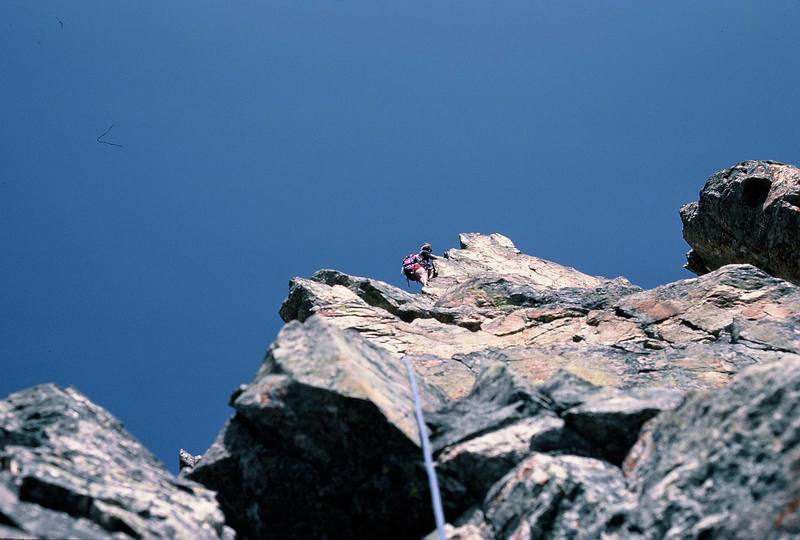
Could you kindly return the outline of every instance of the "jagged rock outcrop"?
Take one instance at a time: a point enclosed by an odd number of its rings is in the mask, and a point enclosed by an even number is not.
[[[413,538],[433,527],[426,481],[420,458],[420,444],[406,368],[390,355],[353,332],[342,331],[322,317],[313,317],[304,323],[294,322],[284,326],[254,381],[235,394],[231,403],[237,412],[189,476],[216,491],[227,516],[238,532],[252,538]],[[445,401],[442,393],[422,382],[421,389],[425,409],[435,410]]]
[[[797,249],[800,244],[800,168],[772,161],[746,161],[711,176],[700,193],[699,201],[685,205],[680,212],[684,227],[684,237],[693,249],[688,254],[686,268],[698,274],[703,274],[731,263],[747,263],[757,266],[770,274],[800,284],[800,260],[797,256]]]
[[[580,538],[656,536],[646,508],[647,492],[625,487],[646,475],[626,478],[620,466],[631,461],[631,448],[641,448],[640,430],[646,422],[682,405],[687,391],[723,388],[746,366],[799,358],[800,288],[749,265],[728,265],[708,274],[645,291],[624,280],[593,277],[519,253],[505,236],[461,235],[461,249],[448,251],[438,263],[440,277],[417,295],[378,281],[323,269],[309,279],[295,278],[280,312],[287,323],[254,381],[233,395],[236,414],[189,476],[216,490],[230,523],[240,532],[255,537],[414,538],[432,527],[408,385],[401,358],[410,360],[425,384],[425,408],[446,511],[454,538],[571,538],[580,522]]]
[[[353,329],[397,357],[408,356],[420,372],[454,399],[467,394],[483,362],[496,361],[507,363],[533,383],[542,383],[560,369],[567,369],[597,384],[620,386],[667,386],[681,389],[718,387],[727,383],[742,367],[772,358],[779,351],[798,351],[800,340],[796,324],[800,315],[799,288],[749,265],[729,265],[705,275],[644,291],[623,279],[605,280],[521,256],[505,236],[462,235],[462,249],[448,251],[439,262],[440,277],[420,295],[411,295],[381,281],[352,277],[333,271],[320,271],[310,279],[294,278],[280,314],[287,320],[304,320],[315,313],[343,329]],[[485,274],[503,268],[502,257],[509,257],[515,274]],[[525,274],[520,259],[537,269]],[[548,269],[548,280],[542,280],[540,266]]]
[[[647,421],[663,411],[673,409],[682,402],[683,393],[675,390],[651,388],[636,389],[626,392],[611,388],[598,387],[563,370],[543,385],[534,386],[500,362],[484,367],[469,396],[448,403],[427,417],[448,510],[455,516],[482,499],[493,484],[534,452],[545,452],[598,458],[618,467],[637,439],[640,428]]]
[[[620,469],[603,460],[577,455],[549,455],[533,451],[493,485],[485,497],[448,528],[448,539],[515,539],[519,538],[584,539],[606,538],[651,540],[666,538],[785,539],[800,538],[800,358],[787,355],[773,362],[748,368],[726,389],[693,393],[679,406],[652,419]]]
[[[193,482],[173,476],[108,413],[72,388],[63,389],[53,385],[42,385],[11,395],[0,403],[0,537],[5,538],[234,538],[234,533],[224,525],[224,517],[212,492]]]
[[[496,483],[479,507],[470,511],[458,521],[458,527],[447,526],[447,537],[452,540],[529,539],[570,539],[631,538],[630,534],[616,535],[620,520],[619,515],[635,507],[634,495],[626,488],[625,480],[619,468],[597,459],[572,455],[551,455],[532,453],[516,467]],[[625,533],[640,532],[631,526]],[[435,540],[431,534],[425,540]]]
[[[522,254],[502,235],[463,234],[460,246],[438,260],[439,276],[417,295],[372,279],[322,269],[308,279],[294,278],[280,313],[286,322],[252,382],[235,390],[229,401],[235,412],[203,456],[180,450],[181,477],[173,479],[106,413],[75,392],[45,385],[13,396],[0,404],[0,536],[230,537],[221,517],[242,538],[408,539],[424,537],[434,526],[406,360],[416,372],[451,539],[561,539],[760,538],[781,540],[800,536],[800,289],[766,263],[709,265],[701,276],[644,291],[623,278],[605,279]],[[764,182],[743,180],[738,197],[772,209],[773,191],[761,200]],[[771,190],[794,177],[785,167],[767,161]],[[756,169],[744,164],[745,176]]]
[[[236,391],[231,401],[237,413],[188,476],[218,492],[219,499],[232,526],[243,535],[260,538],[418,538],[433,526],[426,480],[420,464],[421,451],[408,379],[403,364],[356,332],[340,330],[326,318],[317,316],[285,326],[252,383]],[[563,371],[539,389],[501,363],[486,365],[469,395],[460,400],[450,400],[433,386],[422,384],[423,405],[427,412],[447,513],[454,519],[481,500],[495,483],[534,452],[604,457],[619,464],[644,422],[662,410],[674,408],[683,396],[677,391],[648,389],[630,394],[598,387]]]
[[[651,421],[623,466],[638,501],[631,520],[651,538],[675,536],[680,533],[687,537],[744,539],[761,538],[800,538],[800,358],[788,354],[777,361],[749,368],[723,391],[697,393],[691,396],[679,407]]]

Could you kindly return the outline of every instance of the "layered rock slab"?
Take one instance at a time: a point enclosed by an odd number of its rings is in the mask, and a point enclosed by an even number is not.
[[[360,432],[362,423],[347,421],[342,431],[391,457],[352,455],[371,466],[346,464],[347,478],[338,475],[325,463],[346,452],[320,427],[297,419],[324,415],[322,403],[360,401],[362,394],[349,395],[349,386],[325,386],[325,380],[338,381],[339,371],[358,374],[346,380],[372,379],[369,372],[395,377],[405,355],[429,384],[427,403],[448,518],[459,525],[455,534],[501,537],[506,534],[570,537],[569,526],[579,520],[592,534],[611,538],[646,537],[651,526],[635,492],[606,492],[606,487],[625,483],[620,467],[644,422],[681,402],[681,390],[724,388],[739,371],[750,365],[795,358],[800,347],[798,287],[749,265],[729,265],[702,276],[645,292],[623,280],[605,280],[564,272],[565,284],[530,275],[529,261],[502,240],[476,235],[460,250],[440,261],[440,272],[452,258],[458,262],[417,296],[383,283],[324,269],[308,279],[295,278],[281,314],[292,332],[308,332],[283,358],[274,347],[255,382],[232,399],[237,413],[191,475],[218,490],[231,523],[250,536],[278,531],[285,537],[345,534],[368,537],[376,532],[391,538],[420,533],[397,524],[404,521],[380,500],[401,501],[425,522],[427,494],[419,469],[392,460],[420,463],[413,428],[385,412],[389,403],[410,401],[401,384],[380,384],[364,410],[354,405],[336,405],[335,410],[353,409],[355,417],[370,416],[387,447]],[[364,470],[396,470],[392,477],[414,486],[415,496],[399,493],[385,476],[362,476]],[[487,494],[522,493],[513,511],[499,508],[506,503]],[[512,477],[530,459],[542,482],[530,484],[528,476]],[[519,509],[533,494],[543,503],[527,513]],[[505,256],[518,272],[496,275]],[[358,486],[393,486],[388,490],[354,488],[351,478],[362,478]],[[316,340],[325,345],[320,353],[308,354]],[[313,397],[320,385],[335,396]],[[266,403],[258,379],[269,380]],[[367,512],[367,499],[381,503]],[[559,482],[573,494],[564,499]],[[477,509],[457,519],[473,503]],[[321,494],[309,501],[309,491]]]
[[[676,390],[649,388],[622,390],[594,385],[566,371],[560,371],[543,385],[534,386],[502,363],[495,363],[484,368],[470,394],[464,398],[450,402],[427,417],[432,433],[432,442],[448,515],[454,518],[468,506],[479,502],[498,480],[532,454],[544,453],[596,458],[618,467],[637,438],[642,425],[663,411],[673,409],[681,403],[684,394]]]
[[[233,538],[233,531],[225,527],[224,518],[212,492],[193,482],[174,477],[106,411],[93,403],[73,388],[64,389],[54,385],[42,385],[10,395],[0,403],[0,536],[11,538]]]
[[[490,274],[517,277],[544,288],[555,288],[568,287],[591,288],[602,284],[606,280],[594,276],[590,276],[570,267],[521,253],[509,238],[497,233],[486,235],[475,233],[461,233],[459,237],[460,248],[448,250],[442,259],[436,261],[439,277],[431,282],[425,291],[437,298],[444,291],[478,276]]]
[[[492,486],[482,501],[448,526],[448,539],[628,539],[653,540],[665,538],[748,539],[789,540],[800,536],[800,360],[791,354],[771,362],[745,369],[729,386],[721,390],[692,392],[679,406],[655,416],[644,428],[620,469],[603,460],[575,455],[530,454]],[[586,392],[574,380],[565,387],[562,381],[552,387],[564,404],[585,401]]]
[[[632,293],[621,298],[605,310],[591,311],[584,316],[576,316],[558,326],[528,325],[518,332],[529,336],[525,343],[499,347],[492,347],[453,357],[472,370],[485,362],[502,361],[533,382],[543,382],[560,369],[566,369],[596,384],[621,387],[662,386],[682,389],[722,387],[744,367],[778,358],[782,352],[800,353],[800,289],[791,283],[773,277],[750,265],[729,265],[698,278],[683,280],[646,291]]]
[[[467,249],[452,250],[439,263],[444,269],[452,258],[458,262],[449,281],[437,277],[422,294],[413,295],[384,283],[329,270],[317,272],[311,279],[295,278],[280,313],[287,320],[302,320],[316,313],[341,328],[353,329],[397,357],[409,356],[418,370],[453,398],[465,396],[484,361],[506,361],[533,383],[541,383],[563,368],[597,384],[617,386],[667,386],[681,389],[721,387],[745,366],[772,359],[780,351],[799,351],[800,296],[797,287],[749,265],[729,265],[695,279],[683,280],[645,292],[623,279],[605,280],[563,270],[564,281],[542,279],[537,272],[525,273],[519,261],[525,257],[498,240],[478,235],[468,235]],[[500,270],[502,257],[510,257],[508,265],[518,272],[506,275],[480,273]],[[584,289],[573,283],[587,283]]]
[[[290,284],[290,293],[279,311],[285,321],[304,320],[314,315],[326,318],[341,328],[354,330],[397,357],[409,356],[418,370],[434,376],[437,383],[452,397],[462,397],[470,388],[477,372],[468,368],[454,356],[487,349],[525,343],[529,336],[515,329],[505,332],[503,328],[482,328],[501,318],[509,326],[505,317],[522,310],[528,325],[560,326],[564,320],[585,316],[589,311],[606,307],[624,295],[641,290],[623,279],[609,280],[586,275],[576,270],[522,254],[502,235],[461,234],[462,249],[450,250],[437,263],[440,274],[422,294],[413,295],[380,281],[351,276],[332,270],[321,270],[308,279],[295,277]]]
[[[426,477],[422,468],[420,446],[408,375],[402,363],[354,332],[344,332],[322,317],[312,317],[304,323],[293,322],[284,326],[254,380],[232,397],[235,414],[197,466],[187,475],[217,491],[228,519],[239,533],[256,538],[411,538],[429,529],[432,523]],[[440,392],[422,382],[421,393],[425,409],[437,409],[445,398]]]
[[[773,161],[746,161],[711,175],[701,191],[699,201],[687,204],[680,212],[684,227],[683,236],[693,249],[688,254],[686,268],[698,274],[706,273],[727,264],[738,263],[750,263],[773,275],[800,284],[800,260],[797,256],[797,248],[800,243],[800,168]]]

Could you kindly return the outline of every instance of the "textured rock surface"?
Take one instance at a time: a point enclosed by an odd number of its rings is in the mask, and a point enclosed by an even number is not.
[[[596,278],[521,255],[504,236],[462,235],[462,249],[448,251],[439,264],[441,276],[415,296],[387,284],[326,270],[307,279],[295,278],[280,314],[287,320],[325,321],[333,327],[353,330],[397,362],[406,355],[421,377],[448,396],[438,408],[429,401],[429,421],[451,538],[610,538],[715,537],[714,496],[688,498],[692,485],[679,485],[672,495],[685,505],[675,523],[664,525],[654,514],[672,512],[650,500],[662,496],[654,486],[665,486],[681,467],[692,468],[691,441],[714,440],[714,432],[698,432],[693,426],[696,410],[683,414],[663,412],[686,409],[684,393],[723,389],[746,367],[797,361],[800,348],[800,288],[748,264],[727,265],[705,275],[644,291],[624,280]],[[652,462],[655,451],[647,443],[660,419],[675,417],[684,422],[670,443],[681,449],[666,468]],[[782,530],[766,528],[765,521],[747,530],[750,535],[781,538],[792,534],[793,488],[779,484],[770,509],[779,513]],[[738,453],[733,460],[746,469],[757,454]],[[771,422],[766,409],[750,413],[761,422]],[[710,471],[704,493],[713,491],[713,466]],[[730,492],[732,500],[748,505],[749,498]],[[714,462],[713,454],[703,454],[700,463]],[[734,511],[732,507],[720,510],[722,517]],[[747,427],[736,426],[741,438]],[[724,414],[714,422],[724,425]],[[764,392],[765,380],[756,385]]]
[[[588,288],[601,285],[605,280],[584,274],[572,268],[521,253],[510,239],[500,234],[483,235],[474,233],[459,234],[460,249],[449,250],[445,254],[445,258],[436,261],[440,277],[430,283],[429,293],[436,297],[439,293],[478,276],[488,275],[519,276],[532,283],[545,288],[577,287]]]
[[[280,313],[287,320],[304,320],[315,313],[341,328],[354,329],[398,358],[408,354],[417,369],[454,399],[466,395],[483,363],[494,360],[507,363],[533,383],[541,383],[563,368],[596,384],[619,386],[655,386],[681,389],[723,387],[742,367],[773,358],[779,351],[800,351],[800,334],[796,328],[800,315],[799,288],[749,265],[730,265],[695,279],[687,279],[644,292],[621,278],[605,281],[519,254],[508,239],[500,236],[462,235],[463,249],[451,250],[439,262],[440,276],[421,295],[412,295],[384,283],[321,270],[311,279],[295,278]],[[504,269],[504,256],[512,272],[503,275],[486,273]]]
[[[181,479],[172,478],[105,413],[74,392],[44,386],[0,404],[0,536],[103,537],[225,537],[221,513],[241,538],[419,538],[432,530],[433,522],[405,358],[417,372],[451,539],[520,539],[800,538],[800,288],[749,264],[728,264],[701,276],[644,291],[623,279],[602,279],[519,253],[507,237],[468,234],[438,262],[440,275],[417,295],[378,281],[322,269],[309,279],[295,278],[279,313],[287,322],[251,383],[238,388],[229,399],[235,412],[203,457],[180,451]],[[216,501],[189,478],[217,492]]]
[[[800,361],[791,354],[776,361],[749,368],[724,390],[695,392],[680,406],[651,420],[624,462],[622,470],[603,460],[573,455],[550,455],[532,452],[492,486],[481,502],[448,527],[447,538],[478,539],[544,538],[565,539],[654,539],[668,538],[781,539],[800,538]],[[596,399],[603,390],[586,393],[573,382],[570,390],[562,380],[548,386],[557,387],[560,395],[570,401],[574,395],[585,404]]]
[[[448,528],[447,535],[448,539],[587,539],[614,538],[619,526],[619,514],[625,515],[635,504],[634,495],[626,489],[625,479],[618,468],[597,459],[571,455],[557,456],[533,453],[497,482],[478,509],[470,512],[458,526]],[[628,538],[630,534],[622,534],[617,538]],[[429,535],[428,540],[434,540],[434,535]]]
[[[567,446],[570,434],[565,430],[564,421],[551,411],[547,399],[532,388],[525,380],[498,363],[487,367],[479,376],[472,392],[462,399],[446,404],[437,411],[428,415],[427,420],[431,430],[431,444],[437,456],[439,474],[442,478],[444,498],[450,515],[457,515],[482,497],[490,486],[534,450],[554,450]]]
[[[652,538],[685,536],[695,538],[800,538],[800,359],[787,355],[784,359],[760,366],[751,367],[726,389],[715,393],[698,393],[691,397],[680,407],[652,421],[625,463],[626,473],[639,502],[632,520]]]
[[[432,442],[443,484],[443,492],[452,516],[481,500],[492,485],[519,463],[536,451],[599,458],[618,466],[635,443],[642,425],[661,412],[678,407],[684,395],[676,390],[652,388],[633,389],[628,391],[596,386],[562,370],[546,383],[535,387],[501,363],[488,365],[481,373],[471,393],[464,398],[446,404],[434,413],[428,415],[428,423],[432,431]]]
[[[679,405],[683,398],[683,393],[674,390],[655,388],[642,388],[623,391],[612,388],[602,388],[587,394],[581,403],[565,410],[562,414],[568,428],[572,430],[586,440],[591,454],[600,457],[613,464],[619,465],[638,438],[640,429],[645,422],[663,411],[670,410]]]
[[[353,332],[343,332],[323,318],[314,317],[302,324],[295,322],[284,327],[252,383],[246,386],[232,402],[237,414],[222,431],[215,443],[189,475],[217,492],[229,520],[239,532],[254,538],[412,538],[430,529],[432,522],[425,475],[420,460],[419,434],[414,415],[410,386],[405,368],[382,349],[374,346]],[[421,389],[425,408],[439,408],[444,396],[423,383]]]
[[[233,531],[224,526],[224,517],[212,493],[196,483],[174,477],[106,411],[89,401],[73,388],[63,389],[53,385],[42,385],[12,395],[0,403],[0,536],[11,538],[233,538]]]
[[[796,255],[800,241],[800,168],[772,161],[746,161],[711,176],[700,193],[699,201],[688,204],[682,208],[680,213],[684,226],[684,238],[693,247],[687,256],[687,269],[702,274],[731,263],[750,263],[773,275],[800,284],[800,258]]]

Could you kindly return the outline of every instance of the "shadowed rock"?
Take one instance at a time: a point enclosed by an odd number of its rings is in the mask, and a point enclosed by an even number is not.
[[[502,363],[489,366],[482,371],[469,395],[459,400],[448,403],[436,411],[427,415],[426,419],[431,431],[431,442],[436,455],[437,469],[442,479],[445,504],[448,515],[455,518],[470,505],[480,500],[492,484],[528,455],[534,449],[552,449],[564,446],[564,422],[549,410],[547,401],[540,395],[521,377],[508,370]]]
[[[622,473],[618,468],[596,459],[576,456],[555,456],[533,453],[496,483],[479,508],[464,518],[459,527],[448,527],[447,539],[510,539],[577,539],[582,540],[599,539],[604,532],[617,533],[619,528],[617,515],[628,510],[635,504],[633,495],[627,490]],[[616,538],[628,538],[630,534],[623,534]],[[434,540],[435,536],[429,535],[425,540]]]
[[[698,274],[703,274],[727,264],[738,263],[750,263],[773,275],[800,284],[800,260],[797,256],[797,249],[800,244],[800,168],[772,161],[746,161],[711,176],[700,193],[699,201],[685,205],[680,212],[684,227],[683,236],[693,249],[688,253],[686,268]]]
[[[638,438],[640,429],[645,422],[662,412],[673,409],[681,403],[683,396],[681,392],[669,389],[651,388],[640,388],[623,391],[611,388],[604,388],[589,394],[582,403],[565,411],[562,415],[568,427],[588,441],[591,448],[590,455],[600,457],[613,464],[620,465],[630,449]]]
[[[673,409],[682,401],[682,393],[674,390],[647,388],[626,391],[596,386],[563,370],[542,386],[534,387],[500,362],[483,368],[469,396],[449,403],[427,417],[432,433],[432,445],[436,452],[437,468],[444,484],[443,492],[447,508],[453,517],[481,499],[497,480],[534,452],[547,452],[595,457],[619,465],[637,438],[642,425],[662,411]]]
[[[494,539],[529,538],[577,539],[652,539],[669,538],[792,539],[800,534],[800,358],[787,354],[779,360],[746,369],[724,390],[695,392],[676,408],[664,411],[647,423],[619,469],[606,461],[574,455],[549,455],[533,451],[489,489],[485,497],[447,528],[447,538]],[[561,375],[544,386],[582,408],[600,398],[609,389],[591,389],[584,384]],[[616,436],[609,431],[606,443]],[[613,400],[601,406],[608,410]]]
[[[483,433],[503,427],[518,420],[535,415],[548,409],[548,403],[531,386],[526,380],[508,369],[502,364],[498,363],[489,366],[482,371],[469,395],[460,400],[449,402],[437,411],[427,416],[432,430],[432,443],[434,451]]]
[[[312,317],[303,324],[294,322],[284,327],[252,383],[232,401],[237,413],[189,476],[216,490],[230,523],[241,533],[256,538],[409,538],[428,530],[432,523],[427,482],[424,474],[408,376],[402,363],[353,332],[343,332],[321,317]],[[441,406],[442,395],[422,382],[423,405],[429,409]]]
[[[462,246],[439,261],[440,276],[416,296],[378,281],[324,269],[308,279],[294,278],[280,315],[288,321],[254,381],[234,394],[231,401],[237,412],[189,476],[218,491],[227,519],[242,535],[271,538],[329,537],[406,538],[418,536],[432,527],[430,506],[402,357],[411,361],[423,383],[425,407],[451,538],[607,538],[716,537],[719,524],[735,511],[692,492],[694,484],[681,484],[666,495],[657,487],[669,484],[687,464],[669,446],[692,452],[717,436],[705,427],[702,409],[686,408],[685,393],[724,388],[749,366],[800,361],[800,288],[748,264],[727,265],[698,277],[643,291],[621,278],[607,281],[522,254],[502,235],[461,235]],[[794,535],[794,488],[784,482],[770,498],[781,531],[775,539]],[[674,470],[649,457],[648,440],[665,442],[652,427],[686,409],[664,452]],[[762,454],[737,453],[735,460],[750,471],[749,459]],[[678,512],[651,500],[675,496]],[[750,499],[731,488],[730,499],[748,507]],[[750,378],[754,392],[765,392],[769,381]],[[702,463],[713,464],[716,455],[700,453]],[[784,425],[772,425],[773,433],[793,433]],[[624,464],[633,490],[629,489],[619,465]],[[768,538],[767,529],[744,529]],[[727,415],[721,414],[715,424],[724,427]],[[730,428],[746,434],[748,428],[737,425]]]
[[[189,480],[175,478],[108,413],[72,388],[63,389],[53,385],[42,385],[11,395],[0,403],[0,536],[11,538],[32,537],[55,538],[233,538],[233,531],[224,526],[224,518],[212,492]]]
[[[639,503],[631,519],[651,537],[669,537],[679,531],[686,537],[698,538],[769,539],[800,537],[800,358],[789,354],[781,360],[749,368],[728,387],[715,393],[698,393],[691,397],[680,407],[653,420],[623,465]]]

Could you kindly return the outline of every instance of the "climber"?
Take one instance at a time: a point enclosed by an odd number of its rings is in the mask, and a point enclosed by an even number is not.
[[[432,254],[432,247],[430,243],[426,243],[421,246],[419,253],[414,253],[410,254],[403,259],[402,272],[408,281],[413,281],[421,283],[422,287],[426,286],[429,280],[438,276],[438,272],[433,260],[440,258]]]

